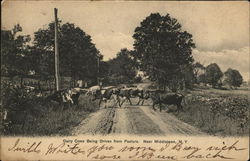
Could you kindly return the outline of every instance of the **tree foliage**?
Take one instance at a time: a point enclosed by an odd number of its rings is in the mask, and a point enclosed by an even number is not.
[[[193,72],[196,84],[197,82],[198,84],[199,80],[202,80],[204,78],[199,79],[200,75],[205,74],[202,72],[206,70],[205,69],[204,64],[203,66],[200,62],[196,62],[192,65],[193,67]],[[201,77],[203,77],[202,75]]]
[[[201,73],[203,74],[198,75],[197,80],[197,82],[202,83],[206,83],[206,77],[205,73]]]
[[[206,67],[205,72],[206,82],[214,87],[217,85],[219,85],[220,82],[219,82],[221,79],[223,75],[223,74],[220,68],[216,63],[211,63],[213,64],[210,64]]]
[[[135,78],[137,70],[137,64],[134,60],[132,56],[133,51],[128,50],[128,49],[125,48],[118,52],[116,57],[112,59],[107,62],[108,66],[108,76],[112,84],[112,82],[115,84],[128,82],[132,82]]]
[[[59,65],[60,71],[60,75],[65,76],[71,77],[76,80],[78,79],[87,80],[96,80],[97,74],[97,58],[99,55],[101,60],[103,58],[92,42],[91,37],[88,35],[81,29],[73,24],[69,23],[62,24],[60,21],[58,29],[59,57],[60,62]],[[44,77],[50,75],[54,72],[54,23],[50,23],[47,28],[43,29],[39,29],[35,34],[33,56],[37,60],[36,64],[37,64],[36,72]]]
[[[30,36],[28,35],[23,35],[19,34],[22,32],[22,27],[18,24],[17,23],[12,30],[1,30],[1,75],[10,76],[8,77],[18,76],[23,77],[28,74],[30,68],[29,53],[28,51],[29,47],[28,43],[30,42]]]
[[[140,68],[148,74],[152,80],[156,80],[159,85],[164,84],[169,85],[171,81],[175,80],[177,76],[179,81],[183,76],[181,73],[184,66],[189,65],[193,62],[192,49],[195,45],[192,39],[192,35],[187,32],[182,30],[181,24],[174,18],[170,17],[169,13],[168,15],[162,16],[158,13],[151,14],[142,21],[139,27],[136,27],[133,37],[135,40],[134,45],[135,51],[134,56],[140,64]]]
[[[241,87],[239,86],[243,83],[243,79],[242,76],[238,70],[232,69],[230,68],[224,73],[225,77],[224,82],[228,84],[230,86],[237,87]]]

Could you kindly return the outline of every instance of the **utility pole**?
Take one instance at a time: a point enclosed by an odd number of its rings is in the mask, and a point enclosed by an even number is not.
[[[100,55],[98,53],[97,58],[97,85],[100,85],[100,83],[99,80],[100,82],[99,77],[99,73],[100,59]]]
[[[59,67],[59,57],[58,42],[58,26],[57,11],[58,11],[57,8],[54,8],[55,20],[55,26],[54,24],[55,32],[55,44],[54,48],[55,52],[55,77],[56,91],[60,90],[60,82]]]

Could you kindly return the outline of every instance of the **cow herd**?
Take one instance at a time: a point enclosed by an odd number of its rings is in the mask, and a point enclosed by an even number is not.
[[[55,101],[59,103],[64,106],[66,105],[70,106],[71,105],[77,105],[79,100],[79,95],[84,95],[88,97],[93,101],[99,101],[99,108],[101,105],[101,103],[105,103],[105,109],[108,100],[114,100],[116,106],[117,104],[120,108],[126,101],[131,105],[132,105],[131,98],[138,98],[138,101],[136,105],[143,105],[145,100],[150,99],[152,100],[152,106],[155,111],[156,109],[156,105],[158,105],[160,111],[162,111],[162,105],[174,105],[177,107],[177,111],[179,111],[183,109],[182,105],[181,105],[184,98],[184,95],[178,93],[166,92],[158,90],[153,90],[145,89],[134,87],[129,87],[123,86],[119,87],[113,86],[104,87],[98,86],[93,86],[87,89],[79,88],[74,88],[66,90],[63,90],[57,91],[51,95],[47,97],[48,101]]]

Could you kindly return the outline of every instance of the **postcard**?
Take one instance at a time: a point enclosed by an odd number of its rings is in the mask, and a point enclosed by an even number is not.
[[[163,161],[170,160],[183,161],[189,160],[210,161],[221,160],[244,161],[249,159],[249,85],[250,81],[249,72],[249,3],[245,1],[73,1],[31,1],[23,0],[17,1],[7,0],[2,2],[1,49],[1,106],[0,110],[1,118],[0,130],[1,136],[0,159],[4,161],[18,160],[22,161],[35,160],[151,160]]]

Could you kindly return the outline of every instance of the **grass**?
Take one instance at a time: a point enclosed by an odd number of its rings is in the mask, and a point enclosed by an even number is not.
[[[184,107],[184,111],[178,113],[174,113],[175,116],[181,120],[201,129],[203,131],[207,133],[212,135],[227,136],[245,136],[249,134],[249,106],[248,91],[242,90],[229,90],[207,89],[198,90],[190,91],[190,94],[185,97],[186,104]]]
[[[72,129],[75,127],[92,112],[98,110],[98,106],[97,102],[92,102],[89,97],[81,96],[80,95],[81,99],[78,105],[73,105],[63,110],[59,104],[51,102],[44,102],[44,100],[37,101],[33,101],[30,109],[23,111],[14,113],[16,112],[13,111],[9,113],[8,112],[10,119],[7,121],[10,122],[7,126],[1,127],[2,133],[9,136],[23,135],[28,136],[50,136],[61,135],[59,136],[66,135],[71,135]]]

